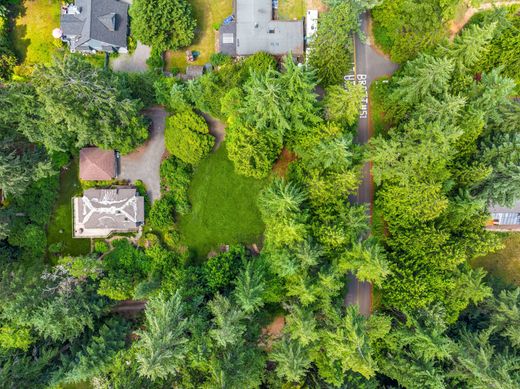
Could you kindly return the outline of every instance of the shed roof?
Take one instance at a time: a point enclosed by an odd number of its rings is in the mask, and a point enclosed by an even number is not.
[[[80,154],[79,175],[81,180],[97,180],[101,181],[113,179],[116,175],[116,163],[115,152],[112,150],[103,150],[96,147],[88,147],[80,150]]]

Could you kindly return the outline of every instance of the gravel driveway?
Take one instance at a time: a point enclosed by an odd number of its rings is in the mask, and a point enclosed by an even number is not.
[[[121,156],[120,163],[120,173],[118,178],[131,181],[141,180],[146,186],[151,203],[160,198],[160,167],[165,150],[164,132],[165,130],[165,121],[168,114],[163,107],[153,107],[144,111],[144,114],[152,120],[152,125],[150,137],[145,144],[133,152],[127,155]]]
[[[119,54],[117,57],[110,60],[111,67],[114,71],[129,72],[146,72],[148,68],[146,62],[149,57],[151,52],[151,48],[137,41],[137,45],[135,51],[131,54]]]

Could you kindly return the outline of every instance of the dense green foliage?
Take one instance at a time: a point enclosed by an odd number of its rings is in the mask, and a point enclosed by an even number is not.
[[[16,83],[9,86],[9,93],[4,105],[6,115],[10,115],[11,125],[27,137],[31,142],[42,144],[50,151],[68,151],[88,145],[96,145],[105,149],[117,149],[123,153],[127,153],[143,142],[148,136],[147,126],[139,112],[142,106],[139,100],[132,99],[116,74],[95,68],[79,56],[67,56],[62,60],[56,60],[52,66],[38,66],[32,76],[31,83],[27,84]],[[64,95],[63,90],[69,92]]]
[[[151,73],[128,76],[94,71],[80,59],[53,65],[53,72],[70,66],[80,72],[74,79],[85,83],[84,89],[63,85],[39,73],[30,83],[8,84],[0,92],[0,146],[0,184],[5,199],[0,208],[0,387],[48,388],[87,383],[98,388],[366,388],[389,387],[418,388],[517,388],[520,384],[520,289],[512,289],[469,266],[467,261],[499,247],[499,236],[484,231],[489,204],[510,204],[518,200],[518,103],[511,98],[516,84],[497,68],[482,69],[503,28],[492,17],[470,24],[453,42],[434,47],[405,64],[389,82],[377,85],[378,108],[392,128],[376,137],[367,148],[356,144],[354,128],[359,112],[360,87],[329,85],[321,102],[315,94],[318,69],[285,59],[279,71],[272,56],[260,54],[233,62],[217,57],[218,68],[189,84]],[[92,138],[106,140],[98,129],[125,112],[135,114],[140,102],[164,104],[170,114],[166,138],[171,154],[161,165],[161,199],[153,202],[141,235],[93,241],[93,254],[58,258],[66,246],[58,240],[46,248],[46,228],[56,195],[57,171],[71,158],[57,149],[75,152],[76,142],[87,139],[84,133],[63,130],[77,122],[80,129],[92,125]],[[57,97],[56,84],[64,89],[72,121],[45,135],[57,137],[33,144],[27,128],[49,123],[41,90]],[[370,234],[368,207],[355,202],[362,165],[373,160],[378,228]],[[363,316],[356,306],[344,306],[351,275],[373,284],[381,298],[375,300],[371,316]],[[210,154],[206,124],[193,109],[207,112],[228,122],[226,142]],[[359,12],[380,3],[376,0],[327,0],[331,13],[352,23]],[[108,96],[92,87],[107,84],[117,97],[105,107],[94,100]],[[131,148],[139,142],[131,132],[124,138],[109,138]],[[51,254],[54,266],[44,264],[46,251]],[[449,9],[455,2],[443,1],[440,5]],[[72,110],[83,103],[90,108]]]
[[[4,5],[0,3],[0,81],[9,80],[11,77],[14,68],[16,64],[17,60],[12,49],[12,45],[10,39],[9,33],[9,29],[8,8]]]
[[[321,85],[328,86],[342,83],[343,77],[352,72],[353,54],[354,50],[353,43],[353,33],[361,34],[359,20],[359,16],[365,11],[372,8],[380,2],[377,0],[356,0],[352,1],[338,0],[326,0],[328,7],[328,12],[320,13],[317,32],[310,40],[308,61],[309,65],[317,71],[317,77]]]
[[[214,139],[209,133],[208,125],[202,117],[190,110],[185,110],[167,118],[165,134],[165,141],[167,150],[173,155],[182,161],[196,166],[211,150],[214,143]]]
[[[290,57],[286,57],[284,61],[285,70],[282,74],[271,69],[264,73],[252,73],[249,79],[242,88],[236,88],[228,92],[222,103],[224,111],[228,114],[228,154],[235,166],[235,170],[240,174],[260,178],[266,177],[285,143],[292,147],[295,137],[307,131],[313,126],[321,122],[316,96],[314,90],[316,83],[314,73],[296,65]]]
[[[375,7],[372,11],[374,36],[378,45],[382,47],[391,57],[395,62],[403,62],[414,57],[419,53],[433,48],[448,36],[446,24],[454,15],[455,10],[461,2],[460,0],[384,0],[381,5]]]
[[[497,28],[485,55],[481,57],[479,62],[476,67],[476,71],[482,71],[489,72],[495,67],[502,66],[503,74],[515,80],[517,85],[516,91],[516,95],[520,95],[520,62],[517,55],[520,51],[520,18],[518,14],[520,7],[516,4],[515,6],[498,8],[493,11],[489,11],[476,14],[470,21],[470,27],[472,23],[484,25],[490,21],[497,21]]]
[[[384,286],[384,304],[409,313],[436,303],[441,305],[448,321],[454,321],[470,301],[476,303],[482,300],[488,293],[482,283],[483,274],[466,268],[467,260],[495,249],[498,245],[497,237],[483,231],[483,226],[489,217],[484,205],[491,203],[507,204],[518,198],[517,188],[513,184],[519,162],[517,155],[509,151],[514,145],[520,122],[512,118],[520,107],[509,99],[515,84],[496,69],[478,79],[473,78],[471,70],[480,61],[493,35],[495,23],[481,27],[473,26],[467,29],[450,44],[439,48],[436,56],[422,55],[405,65],[390,87],[385,112],[397,126],[389,131],[388,138],[379,137],[373,141],[374,180],[379,186],[377,202],[386,223],[387,235],[385,242],[388,248],[392,274]]]
[[[191,5],[187,0],[135,0],[130,8],[129,12],[132,19],[132,33],[135,38],[145,44],[153,47],[155,51],[161,53],[166,50],[175,50],[187,46],[193,41],[196,24]]]
[[[163,196],[167,196],[170,202],[173,202],[176,212],[180,214],[185,214],[190,210],[190,206],[188,194],[188,190],[193,174],[193,169],[192,165],[185,163],[174,157],[170,157],[161,164],[161,185]]]

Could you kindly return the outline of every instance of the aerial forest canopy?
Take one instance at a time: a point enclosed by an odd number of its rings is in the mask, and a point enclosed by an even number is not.
[[[518,89],[514,73],[502,66],[512,62],[509,41],[515,41],[498,12],[474,19],[452,42],[412,29],[419,21],[388,18],[389,27],[410,26],[410,46],[399,46],[389,32],[387,37],[404,63],[387,82],[377,82],[377,104],[387,124],[366,146],[355,142],[364,87],[343,82],[352,69],[352,33],[359,33],[359,15],[367,9],[404,14],[433,7],[437,19],[425,21],[436,26],[442,18],[451,18],[455,1],[327,0],[328,12],[322,13],[307,63],[299,64],[289,55],[279,61],[264,52],[236,60],[221,54],[212,56],[213,70],[187,82],[158,72],[126,74],[98,68],[83,56],[67,55],[49,65],[38,65],[28,78],[7,81],[0,86],[0,387],[44,388],[89,385],[98,388],[410,388],[518,388],[520,384],[520,290],[470,265],[472,259],[501,248],[501,236],[485,230],[491,204],[510,205],[520,199],[519,104],[513,97]],[[78,158],[78,148],[92,145],[129,154],[147,140],[150,126],[141,113],[146,106],[164,113],[165,156],[159,162],[160,199],[150,200],[142,182],[136,184],[143,198],[146,220],[141,233],[89,240],[87,254],[63,253],[48,240],[60,186]],[[217,241],[201,254],[188,245],[183,223],[216,198],[232,209],[239,196],[225,200],[206,172],[245,186],[238,195],[252,199],[248,206],[263,235],[257,240]],[[190,44],[195,26],[187,1],[135,1],[131,9],[136,37],[162,51]],[[365,317],[355,305],[346,306],[350,275],[374,285],[373,312]],[[356,201],[364,167],[371,160],[375,188],[373,209]],[[218,118],[227,135],[220,145],[209,132]],[[72,196],[90,185],[73,177]],[[206,192],[194,195],[194,185],[210,186]],[[204,229],[215,221],[203,214]],[[220,170],[207,168],[212,163],[225,165]],[[98,182],[103,188],[120,182]]]

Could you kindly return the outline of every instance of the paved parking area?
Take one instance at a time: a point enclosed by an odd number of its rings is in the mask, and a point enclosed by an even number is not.
[[[151,51],[150,47],[138,42],[135,51],[131,54],[119,54],[116,58],[111,58],[110,63],[111,68],[115,71],[128,72],[145,72],[149,69],[146,62],[150,56]]]
[[[145,144],[133,152],[127,155],[121,156],[120,163],[120,173],[118,178],[132,182],[139,180],[143,182],[146,187],[151,203],[160,198],[160,166],[166,151],[164,138],[165,124],[166,118],[168,114],[163,107],[154,107],[146,110],[144,114],[152,120],[150,137]]]

